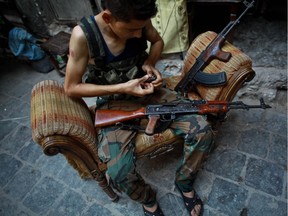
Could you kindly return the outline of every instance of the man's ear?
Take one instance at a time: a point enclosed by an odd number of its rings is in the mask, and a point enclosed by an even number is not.
[[[112,14],[108,12],[104,12],[102,15],[102,18],[106,24],[110,23],[112,18]]]

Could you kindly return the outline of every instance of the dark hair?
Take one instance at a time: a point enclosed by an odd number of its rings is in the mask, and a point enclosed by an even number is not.
[[[120,20],[125,22],[129,22],[131,19],[142,20],[146,20],[151,18],[156,15],[157,11],[157,8],[155,2],[157,0],[103,0],[101,1],[102,5],[102,8],[110,11],[114,17]]]

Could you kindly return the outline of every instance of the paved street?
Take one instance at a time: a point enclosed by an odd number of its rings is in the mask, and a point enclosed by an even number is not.
[[[0,64],[0,111],[0,164],[1,168],[0,179],[0,215],[6,216],[27,215],[32,216],[41,215],[66,216],[70,215],[129,216],[143,215],[142,207],[136,203],[131,201],[124,195],[120,193],[120,200],[116,203],[112,203],[93,180],[82,180],[74,170],[68,164],[62,155],[50,157],[43,154],[39,146],[32,141],[30,125],[30,93],[34,84],[42,80],[51,79],[63,82],[63,78],[55,71],[45,74],[38,73],[29,66],[20,64],[14,61],[9,60]],[[209,216],[219,215],[264,216],[272,215],[287,216],[287,116],[285,111],[281,113],[273,108],[265,110],[259,109],[251,110],[230,111],[228,119],[219,129],[216,141],[217,146],[205,163],[203,168],[199,173],[195,186],[196,190],[203,199],[205,204],[204,215]],[[139,171],[147,181],[158,190],[158,199],[166,216],[181,216],[187,215],[179,193],[175,189],[173,184],[174,174],[182,150],[178,149],[154,159],[145,158],[138,161]]]

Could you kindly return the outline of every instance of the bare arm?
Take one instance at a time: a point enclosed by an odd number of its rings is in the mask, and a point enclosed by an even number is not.
[[[74,97],[91,97],[107,95],[116,94],[128,94],[141,97],[154,91],[153,84],[144,82],[148,79],[148,75],[138,79],[131,80],[125,83],[118,84],[112,85],[99,85],[86,83],[82,83],[82,76],[84,75],[89,59],[89,54],[87,42],[84,34],[82,30],[78,25],[73,30],[70,41],[69,48],[69,57],[66,69],[64,88],[67,95]]]

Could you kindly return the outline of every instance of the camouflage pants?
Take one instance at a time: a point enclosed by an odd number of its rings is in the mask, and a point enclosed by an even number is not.
[[[124,192],[133,200],[137,201],[147,206],[153,206],[156,201],[156,193],[149,185],[145,183],[144,179],[137,173],[135,163],[136,158],[134,154],[135,146],[135,138],[137,134],[137,131],[122,130],[117,127],[107,127],[98,131],[98,152],[100,157],[103,162],[107,162],[107,173],[116,188]],[[173,129],[174,133],[184,139],[184,144],[183,155],[180,167],[176,170],[176,177],[175,181],[182,191],[187,192],[192,191],[192,186],[196,176],[196,173],[199,169],[205,156],[210,149],[213,138],[211,127],[207,121],[205,116],[197,115],[181,115],[175,119],[169,127]],[[136,101],[113,101],[106,104],[101,108],[133,110],[140,106],[144,106],[150,103],[158,103],[176,100],[176,94],[166,89],[163,89],[152,96]]]

